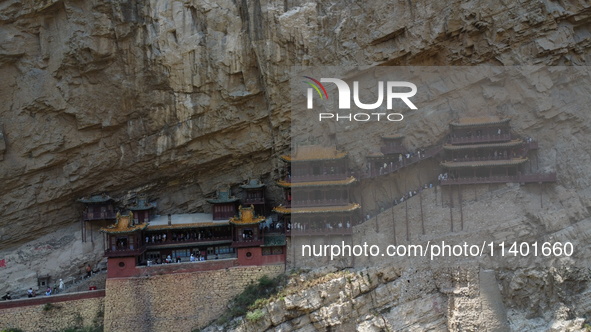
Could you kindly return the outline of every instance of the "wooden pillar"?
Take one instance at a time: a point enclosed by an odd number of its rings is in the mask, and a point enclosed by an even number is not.
[[[408,200],[409,199],[405,200],[405,209],[406,227],[406,240],[409,241],[410,241],[410,232],[409,228],[408,211]]]
[[[461,222],[461,229],[462,231],[464,227],[463,216],[463,206],[461,189],[461,185],[458,185],[458,195],[460,212]]]
[[[541,182],[539,182],[540,188],[540,207],[543,208],[543,183]]]
[[[453,222],[453,210],[452,212],[453,204],[453,198],[452,194],[453,186],[450,186],[449,189],[449,195],[450,203],[449,201],[450,213],[450,227],[452,233],[454,231]]]
[[[422,230],[422,234],[425,235],[425,227],[423,213],[422,195],[422,190],[419,194],[420,201],[420,212],[421,220]]]
[[[84,218],[82,218],[81,221],[81,230],[82,238],[82,242],[86,242],[86,235],[85,230],[86,232],[86,227]]]

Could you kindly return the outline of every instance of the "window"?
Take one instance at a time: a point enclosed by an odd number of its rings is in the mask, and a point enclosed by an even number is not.
[[[225,254],[234,253],[234,248],[232,248],[229,246],[222,246],[215,248],[216,250],[216,254]]]
[[[172,256],[173,258],[180,257],[190,257],[191,252],[190,249],[175,249],[177,250],[172,250]]]

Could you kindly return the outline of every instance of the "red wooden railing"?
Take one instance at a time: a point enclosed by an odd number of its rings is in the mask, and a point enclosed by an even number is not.
[[[498,142],[509,141],[512,137],[510,133],[506,133],[508,134],[492,135],[471,136],[469,137],[450,137],[449,142],[452,144],[464,144],[477,143]]]
[[[345,199],[334,199],[312,200],[299,200],[293,199],[290,203],[290,207],[303,207],[326,206],[345,205],[349,204],[349,201]]]
[[[96,220],[111,219],[115,219],[116,217],[116,212],[112,211],[108,211],[106,212],[84,212],[83,216],[85,221],[86,220]]]

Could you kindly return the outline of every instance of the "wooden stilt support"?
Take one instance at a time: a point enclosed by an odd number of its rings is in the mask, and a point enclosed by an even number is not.
[[[453,218],[453,196],[452,194],[453,186],[449,186],[449,196],[450,202],[449,200],[450,214],[450,229],[452,233],[454,231]]]
[[[462,198],[461,185],[458,185],[458,196],[460,212],[461,230],[465,229],[464,228],[463,213],[463,203]]]
[[[394,214],[394,206],[392,206],[391,210],[392,220],[393,238],[393,244],[396,245],[397,245],[397,239],[396,241],[397,236],[396,231],[396,224]]]
[[[541,182],[539,182],[540,186],[540,207],[543,208],[543,183]]]
[[[86,225],[84,219],[81,219],[81,230],[82,238],[82,242],[86,242]]]
[[[406,227],[406,240],[409,241],[410,241],[410,232],[409,228],[408,211],[408,200],[409,199],[405,200],[405,209]]]
[[[437,199],[438,194],[437,190],[438,184],[437,182],[435,186],[434,185],[435,191],[434,190],[435,196],[435,205],[437,208],[438,204]],[[443,202],[442,205],[443,207]]]
[[[422,234],[425,235],[425,228],[423,212],[422,195],[422,190],[419,194],[420,212],[421,220],[422,230]]]

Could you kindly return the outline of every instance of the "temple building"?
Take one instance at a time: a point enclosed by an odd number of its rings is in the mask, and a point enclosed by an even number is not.
[[[144,194],[139,194],[134,203],[128,206],[126,208],[134,213],[134,224],[140,224],[146,222],[144,221],[149,221],[150,215],[155,211],[156,207],[156,203],[147,201],[147,196]]]
[[[239,199],[231,195],[229,188],[224,190],[219,190],[216,198],[206,200],[208,203],[212,204],[213,220],[227,220],[235,215],[237,211],[237,206]]]
[[[402,166],[406,160],[407,149],[403,146],[402,142],[405,136],[396,134],[394,135],[387,135],[381,136],[381,141],[382,141],[379,152],[375,151],[370,153],[366,156],[367,160],[367,173],[371,176],[376,176],[388,173]]]
[[[285,155],[280,157],[286,164],[286,177],[276,183],[284,189],[284,203],[273,210],[280,214],[288,235],[347,235],[352,233],[352,226],[357,224],[361,218],[359,214],[360,204],[351,202],[350,187],[357,180],[349,173],[347,153],[338,151],[334,148],[315,145],[298,147],[293,155]]]
[[[260,215],[265,215],[267,211],[266,210],[265,189],[265,185],[256,179],[252,179],[239,187],[244,190],[244,196],[245,196],[242,200],[243,203],[253,205],[256,213]]]
[[[83,197],[77,200],[77,201],[85,205],[82,214],[81,222],[82,236],[82,241],[87,242],[87,229],[90,228],[90,238],[92,242],[94,240],[93,233],[93,228],[99,228],[107,225],[115,221],[116,217],[116,211],[114,207],[114,201],[108,194],[104,193],[102,194],[94,195],[87,197]]]
[[[146,272],[141,269],[165,263],[169,263],[213,261],[218,262],[224,266],[277,264],[285,261],[285,234],[270,232],[266,237],[264,224],[267,220],[266,216],[256,214],[254,205],[236,207],[240,200],[232,196],[229,190],[221,190],[215,198],[207,200],[212,204],[212,213],[201,213],[158,215],[153,214],[157,204],[147,202],[145,195],[139,195],[135,203],[127,207],[129,212],[124,215],[117,213],[115,223],[100,230],[105,234],[105,254],[108,258],[108,277],[124,277],[135,276]]]
[[[107,264],[107,269],[112,271],[123,268],[136,266],[137,257],[141,257],[144,253],[146,249],[145,243],[142,240],[142,231],[148,226],[147,222],[136,224],[133,223],[134,217],[132,211],[127,215],[122,215],[117,212],[115,224],[109,226],[101,229],[101,232],[105,233],[105,255],[109,258]]]
[[[528,153],[532,150],[538,148],[537,142],[530,139],[523,139],[511,133],[510,119],[501,119],[497,117],[491,116],[490,117],[468,118],[461,118],[457,121],[450,124],[450,133],[448,142],[443,145],[445,153],[444,160],[441,164],[443,171],[439,181],[443,185],[488,183],[529,182],[556,182],[556,173],[538,174],[528,173],[524,166],[528,161]]]

